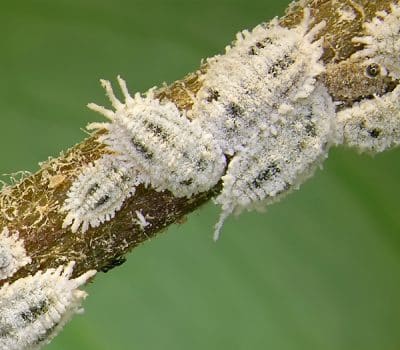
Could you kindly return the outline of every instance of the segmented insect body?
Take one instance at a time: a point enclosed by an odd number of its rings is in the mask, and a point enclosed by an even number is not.
[[[261,207],[265,204],[276,201],[279,196],[296,187],[310,175],[318,164],[326,157],[327,151],[333,139],[333,120],[335,113],[331,99],[324,87],[318,86],[305,101],[300,101],[296,103],[294,111],[286,115],[275,136],[265,131],[259,131],[255,136],[251,146],[237,152],[229,164],[227,174],[222,177],[224,188],[221,194],[216,201],[222,205],[223,210],[229,213],[235,210],[239,212],[244,208],[248,209]],[[256,143],[261,139],[268,139],[267,143]]]
[[[225,55],[213,57],[207,61],[208,65],[207,71],[202,78],[202,86],[197,95],[191,111],[194,121],[210,132],[221,146],[225,154],[232,155],[246,147],[259,130],[266,130],[273,135],[286,114],[294,109],[293,103],[299,99],[307,98],[314,89],[315,79],[325,68],[319,60],[322,54],[322,41],[313,39],[325,24],[321,23],[309,30],[311,22],[309,11],[306,10],[303,22],[297,27],[290,29],[281,27],[276,19],[267,24],[257,26],[252,32],[246,31],[238,33],[236,41],[232,47],[227,47]],[[269,142],[263,138],[260,143]]]
[[[320,60],[322,53],[322,41],[314,39],[323,27],[324,23],[317,24],[310,29],[311,22],[309,10],[305,10],[305,18],[301,24],[292,29],[282,28],[276,19],[266,25],[258,26],[251,32],[246,31],[238,34],[235,46],[227,48],[226,54],[208,60],[208,69],[202,79],[202,87],[196,97],[192,110],[194,121],[214,135],[224,152],[232,157],[226,173],[223,177],[223,190],[216,200],[223,208],[221,219],[216,228],[216,238],[224,218],[232,211],[240,212],[242,209],[258,207],[261,203],[270,202],[278,196],[299,185],[320,160],[327,154],[328,148],[333,139],[334,104],[323,86],[316,87],[316,77],[324,71],[324,67]]]
[[[364,45],[364,48],[351,56],[355,58],[362,58],[366,59],[366,64],[377,64],[381,66],[381,74],[388,75],[394,79],[400,79],[400,67],[398,55],[400,48],[400,39],[399,35],[400,25],[400,6],[396,4],[390,4],[390,13],[383,11],[377,12],[377,16],[370,22],[363,23],[366,35],[362,37],[355,37],[353,41]]]
[[[201,127],[190,122],[178,109],[172,102],[159,100],[154,97],[151,89],[144,98],[138,92],[133,98],[129,94],[125,82],[119,77],[119,83],[125,98],[125,103],[121,103],[115,96],[108,81],[101,81],[116,111],[114,112],[93,104],[88,105],[92,109],[101,113],[111,120],[111,123],[94,123],[89,125],[89,129],[105,129],[109,132],[100,136],[99,140],[107,145],[110,149],[119,154],[119,158],[127,162],[130,167],[138,169],[144,183],[150,183],[157,191],[168,190],[178,197],[187,196],[210,189],[220,178],[225,167],[225,158],[219,146],[213,139],[211,134],[203,131]]]
[[[341,142],[349,146],[354,147],[361,151],[378,152],[400,144],[400,89],[398,85],[393,91],[388,91],[382,96],[375,96],[355,104],[350,108],[344,109],[337,114],[337,121],[338,133],[342,137]],[[384,76],[395,80],[400,78],[400,63],[398,55],[400,48],[400,5],[391,4],[391,14],[384,11],[378,12],[376,17],[369,23],[364,24],[366,36],[354,38],[354,41],[363,44],[364,48],[352,55],[352,59],[362,59],[367,69],[368,78]]]
[[[72,224],[71,231],[76,232],[81,227],[83,233],[90,227],[96,227],[114,217],[116,212],[122,207],[124,201],[135,192],[135,187],[139,182],[137,174],[134,169],[128,168],[124,162],[110,155],[105,155],[92,164],[88,164],[73,183],[67,195],[62,211],[67,213],[63,223],[64,228]]]
[[[0,280],[4,279],[11,276],[22,267],[31,262],[31,258],[27,256],[24,246],[23,241],[18,238],[18,233],[11,234],[6,226],[0,233]]]
[[[400,87],[396,87],[393,91],[388,93],[381,97],[376,96],[371,100],[366,100],[354,104],[352,108],[345,109],[337,113],[338,128],[342,138],[342,142],[350,147],[354,147],[361,151],[366,151],[375,153],[380,152],[400,144]]]
[[[38,349],[43,345],[49,342],[70,318],[75,313],[80,310],[80,304],[87,294],[77,288],[85,283],[94,275],[96,271],[89,271],[77,278],[70,279],[73,269],[74,263],[70,262],[66,267],[61,266],[56,269],[49,269],[44,272],[39,272],[34,275],[20,279],[10,284],[5,284],[0,290],[0,350],[17,350]]]

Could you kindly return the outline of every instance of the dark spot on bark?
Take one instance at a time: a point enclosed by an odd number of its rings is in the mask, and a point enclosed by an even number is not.
[[[117,256],[112,259],[105,265],[100,268],[100,272],[101,271],[105,273],[112,269],[125,263],[126,259],[125,257],[121,256]]]

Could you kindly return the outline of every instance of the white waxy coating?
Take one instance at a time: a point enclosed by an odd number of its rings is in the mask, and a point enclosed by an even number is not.
[[[133,98],[129,94],[125,82],[119,77],[119,83],[125,99],[124,104],[116,98],[108,81],[101,81],[116,111],[114,112],[93,104],[89,104],[90,108],[101,113],[112,121],[108,123],[93,123],[89,125],[89,129],[107,129],[107,133],[99,137],[99,141],[103,142],[123,160],[129,167],[137,169],[141,177],[143,183],[149,184],[158,191],[168,190],[178,197],[189,197],[195,193],[206,191],[216,184],[222,175],[225,167],[225,158],[219,146],[213,139],[212,135],[206,132],[200,127],[189,121],[171,101],[161,101],[154,97],[151,89],[144,98],[138,92]]]
[[[395,4],[391,4],[390,9],[391,9],[390,13],[383,11],[378,12],[376,17],[373,18],[371,22],[364,23],[365,35],[366,36],[354,38],[352,41],[366,45],[362,50],[356,52],[352,57],[357,58],[365,58],[367,64],[372,63],[379,64],[381,67],[381,73],[385,75],[386,74],[394,79],[400,79],[400,64],[399,60],[400,44],[400,6]]]
[[[351,147],[357,148],[360,151],[365,151],[374,153],[383,151],[400,144],[400,88],[398,85],[395,90],[381,97],[377,96],[369,100],[365,100],[355,104],[352,108],[345,109],[337,113],[337,118],[338,132],[341,136],[341,142]]]
[[[22,267],[31,262],[31,258],[27,254],[24,247],[24,241],[18,238],[18,233],[10,233],[6,226],[0,233],[0,280],[6,279],[11,276],[16,272]]]
[[[398,85],[394,90],[386,93],[382,96],[375,96],[361,101],[348,108],[342,110],[337,113],[337,132],[340,137],[339,142],[357,149],[362,152],[366,151],[373,153],[380,152],[400,144],[400,89]],[[354,38],[354,41],[366,45],[363,49],[353,54],[351,58],[363,59],[366,66],[374,67],[375,73],[395,79],[400,79],[400,62],[399,58],[400,46],[400,6],[392,4],[390,14],[384,11],[378,12],[376,17],[370,22],[364,24],[366,36]]]
[[[86,293],[77,288],[86,283],[95,273],[95,271],[89,271],[77,278],[70,279],[73,269],[74,263],[70,262],[66,267],[61,266],[56,269],[49,269],[44,272],[40,271],[33,276],[29,276],[18,280],[12,283],[3,285],[0,290],[0,350],[28,350],[38,349],[49,342],[73,315],[80,310],[81,301],[86,297]]]
[[[88,164],[78,176],[72,185],[67,195],[67,197],[61,210],[67,213],[63,223],[64,228],[72,224],[71,231],[76,232],[81,227],[83,233],[90,227],[96,227],[114,217],[116,212],[122,207],[124,201],[135,192],[135,187],[139,182],[136,174],[134,170],[127,167],[125,163],[110,155],[105,155],[93,164]]]
[[[258,26],[250,32],[246,31],[239,33],[233,47],[227,47],[225,55],[213,57],[207,61],[209,66],[202,80],[202,87],[197,95],[191,112],[194,122],[212,134],[226,154],[232,156],[226,173],[223,177],[223,190],[216,200],[222,206],[223,212],[213,237],[217,238],[224,219],[231,213],[253,208],[272,202],[292,189],[298,187],[327,154],[328,148],[333,142],[334,120],[335,114],[333,101],[323,86],[316,87],[316,77],[324,71],[324,67],[320,59],[323,51],[321,40],[315,40],[315,36],[324,27],[324,23],[313,25],[307,8],[302,23],[291,29],[281,27],[276,19],[265,25]]]
[[[314,41],[315,36],[323,27],[325,23],[320,23],[310,29],[311,21],[309,17],[309,12],[306,8],[304,21],[297,27],[290,29],[279,26],[277,18],[265,25],[259,25],[250,32],[244,31],[237,34],[237,39],[233,47],[227,47],[225,55],[216,56],[208,60],[208,70],[202,78],[202,86],[195,99],[191,113],[196,124],[200,124],[202,128],[210,132],[221,146],[225,154],[232,155],[246,147],[251,139],[261,130],[274,134],[277,126],[288,112],[292,111],[297,100],[307,98],[314,89],[316,77],[323,72],[325,66],[319,61],[323,51],[321,40]],[[263,144],[267,140],[258,140]]]

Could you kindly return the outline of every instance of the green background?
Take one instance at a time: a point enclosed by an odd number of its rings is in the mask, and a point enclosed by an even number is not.
[[[51,350],[80,349],[113,350],[132,349],[255,349],[294,350],[305,349],[394,350],[400,348],[400,183],[399,149],[371,157],[340,148],[333,149],[323,169],[297,191],[262,214],[248,213],[228,220],[224,226],[221,239],[215,244],[211,238],[220,209],[210,203],[189,217],[187,223],[171,227],[168,232],[135,250],[124,265],[106,274],[100,273],[93,284],[87,288],[90,295],[85,303],[86,315],[76,317],[47,348]],[[256,0],[215,1],[40,0],[34,1],[2,2],[0,14],[1,51],[0,58],[0,90],[2,174],[24,169],[35,172],[38,162],[80,141],[85,135],[82,129],[87,123],[102,118],[85,108],[87,102],[107,103],[98,78],[114,79],[118,73],[126,78],[132,91],[143,91],[164,81],[171,82],[196,69],[201,59],[222,51],[238,31],[283,13],[288,1]]]

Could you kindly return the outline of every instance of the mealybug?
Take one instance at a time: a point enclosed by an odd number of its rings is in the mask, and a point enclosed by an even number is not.
[[[0,349],[15,350],[39,349],[43,345],[49,342],[73,315],[80,310],[80,304],[87,294],[77,288],[86,283],[94,275],[96,271],[89,271],[77,278],[70,279],[73,270],[74,262],[70,262],[66,267],[61,266],[56,269],[49,269],[44,272],[40,271],[33,276],[29,276],[18,280],[12,283],[3,285],[0,290]]]
[[[27,255],[24,247],[23,240],[19,239],[18,232],[11,234],[6,226],[0,233],[0,280],[5,279],[11,276],[23,266],[31,262],[31,258]]]
[[[138,183],[138,179],[134,169],[128,168],[124,162],[119,160],[111,155],[105,155],[92,164],[88,164],[82,171],[74,181],[67,195],[68,196],[61,210],[67,213],[63,223],[63,228],[67,227],[72,224],[71,231],[76,232],[81,225],[83,233],[90,227],[96,227],[114,217],[116,212],[121,208],[124,201],[135,192],[135,187]]]
[[[400,144],[400,87],[398,86],[392,91],[388,90],[381,96],[371,96],[359,102],[354,103],[352,107],[341,110],[337,113],[338,133],[341,137],[340,141],[349,146],[356,148],[361,151],[380,152]],[[364,45],[364,48],[352,55],[351,59],[363,60],[366,67],[366,77],[371,78],[382,76],[391,81],[400,79],[400,64],[399,60],[400,42],[400,6],[391,3],[391,12],[380,11],[372,21],[364,24],[366,35],[362,37],[355,37],[353,41]]]
[[[214,141],[212,136],[186,118],[183,112],[179,111],[175,104],[169,101],[161,101],[155,97],[151,89],[144,98],[137,92],[133,98],[129,93],[125,81],[118,77],[118,81],[124,96],[124,103],[120,102],[116,97],[109,82],[102,80],[103,85],[115,111],[108,110],[95,104],[88,104],[89,108],[102,114],[112,121],[108,123],[93,123],[87,126],[91,129],[106,129],[107,133],[98,137],[99,141],[103,142],[123,160],[139,171],[142,181],[159,191],[168,190],[178,197],[189,197],[195,193],[206,191],[216,184],[222,175],[225,167],[225,158],[218,144]]]
[[[216,227],[215,238],[217,238],[224,218],[233,211],[239,212],[245,208],[250,209],[275,200],[280,195],[299,185],[311,171],[327,153],[328,147],[333,140],[334,105],[324,86],[316,85],[316,79],[324,70],[324,65],[320,60],[322,53],[322,39],[314,40],[324,26],[323,22],[311,27],[310,10],[305,8],[303,21],[296,27],[290,29],[280,26],[277,19],[266,25],[260,25],[252,30],[239,33],[233,46],[226,49],[225,55],[215,56],[207,61],[207,71],[201,78],[202,86],[195,99],[191,112],[194,122],[213,135],[225,154],[230,155],[231,159],[226,173],[223,177],[223,190],[215,201],[222,205],[223,213]]]

